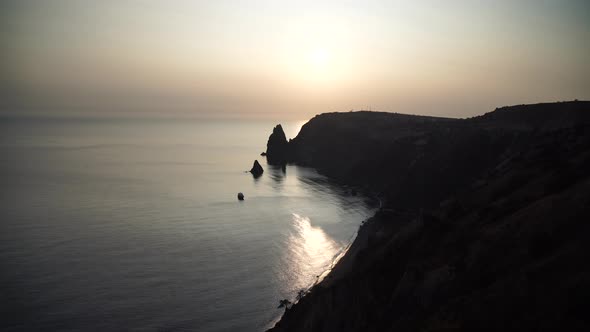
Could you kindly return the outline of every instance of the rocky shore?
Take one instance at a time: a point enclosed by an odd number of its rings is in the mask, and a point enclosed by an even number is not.
[[[590,102],[570,102],[504,107],[478,117],[467,119],[454,119],[371,112],[330,113],[318,115],[304,125],[298,136],[289,142],[283,141],[278,128],[272,134],[281,141],[265,151],[271,160],[310,166],[343,183],[359,186],[378,194],[385,203],[375,216],[361,226],[357,238],[330,274],[287,311],[271,331],[481,331],[584,330],[590,325],[584,309],[590,294],[590,132]]]

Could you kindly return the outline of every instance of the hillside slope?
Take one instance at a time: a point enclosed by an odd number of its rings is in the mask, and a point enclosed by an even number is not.
[[[348,113],[321,115],[311,120],[290,144],[291,161],[316,167],[341,181],[380,190],[387,203],[371,220],[363,225],[353,246],[328,277],[288,311],[272,331],[330,331],[555,330],[588,328],[590,324],[583,308],[590,298],[590,108],[586,101],[501,108],[483,116],[465,120],[456,120],[377,113]],[[370,118],[364,122],[355,117]]]

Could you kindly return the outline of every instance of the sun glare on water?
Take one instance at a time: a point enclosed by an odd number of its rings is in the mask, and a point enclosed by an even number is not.
[[[320,228],[311,224],[311,220],[307,217],[293,213],[294,232],[290,235],[288,243],[289,255],[293,259],[290,274],[293,278],[292,282],[299,288],[306,288],[315,280],[319,281],[314,277],[325,272],[330,266],[341,248],[339,244],[330,237]]]

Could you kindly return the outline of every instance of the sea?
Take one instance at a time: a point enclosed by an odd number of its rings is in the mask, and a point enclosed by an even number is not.
[[[312,168],[289,165],[283,168],[269,165],[261,154],[277,121],[117,117],[0,117],[0,331],[263,331],[273,325],[285,310],[277,307],[281,298],[294,301],[299,290],[307,290],[322,278],[352,242],[360,224],[374,213],[376,205],[370,195],[352,195],[352,189],[332,182]],[[288,138],[294,138],[305,121],[282,122]],[[257,159],[265,169],[263,175],[255,179],[248,171]],[[239,191],[246,197],[242,202],[236,198]]]

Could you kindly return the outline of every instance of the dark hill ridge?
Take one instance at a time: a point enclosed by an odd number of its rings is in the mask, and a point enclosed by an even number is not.
[[[584,310],[590,298],[590,137],[590,102],[567,102],[507,107],[471,119],[451,119],[369,112],[333,113],[318,115],[305,125],[298,136],[289,143],[287,159],[291,162],[312,166],[344,183],[361,186],[379,192],[385,203],[382,209],[369,221],[362,226],[355,242],[327,278],[288,311],[272,331],[435,331],[508,330],[512,331],[587,329],[590,325]]]
[[[325,174],[344,183],[364,187],[383,194],[391,204],[415,208],[436,206],[439,201],[455,191],[463,189],[503,160],[510,150],[523,148],[533,132],[590,123],[590,102],[565,102],[559,103],[505,107],[479,117],[467,119],[455,119],[387,113],[369,112],[327,113],[316,116],[303,126],[298,136],[288,143],[284,143],[279,153],[267,151],[269,160],[279,159],[316,168]]]
[[[529,130],[552,130],[570,127],[577,124],[590,123],[590,102],[584,101],[575,101],[571,102],[547,103],[528,105],[520,105],[497,108],[495,111],[487,113],[481,116],[470,119],[470,122],[476,123],[481,126],[499,127],[512,129]]]

